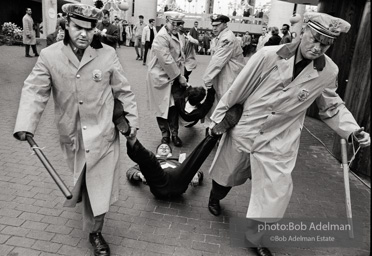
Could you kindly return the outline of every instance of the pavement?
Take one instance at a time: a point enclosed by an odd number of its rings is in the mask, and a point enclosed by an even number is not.
[[[24,57],[24,48],[19,46],[5,46],[0,46],[0,256],[92,255],[87,233],[82,231],[81,207],[71,208],[63,208],[64,197],[37,158],[31,151],[27,143],[15,140],[12,136],[23,81],[29,74],[37,59]],[[236,217],[245,217],[250,195],[251,184],[249,181],[242,185],[233,188],[229,194],[221,203],[223,210],[221,216],[215,217],[208,212],[207,206],[211,183],[208,170],[215,152],[211,154],[201,168],[205,175],[204,183],[199,187],[190,187],[180,199],[167,201],[155,199],[146,185],[133,186],[126,181],[125,170],[134,164],[126,155],[125,138],[121,137],[122,141],[120,191],[119,201],[112,205],[106,219],[103,234],[111,247],[112,255],[138,255],[149,256],[172,255],[176,256],[255,255],[250,249],[230,246],[229,219]],[[300,148],[296,166],[293,172],[293,193],[285,217],[332,218],[346,219],[343,172],[339,162],[329,154],[321,144],[304,130],[302,134]],[[351,174],[350,178],[351,202],[354,221],[358,221],[363,224],[363,232],[362,245],[356,248],[326,247],[302,248],[298,247],[271,248],[274,255],[346,255],[355,256],[370,255],[370,190]],[[141,61],[136,61],[134,47],[122,47],[117,50],[120,60],[137,99],[140,119],[139,139],[149,149],[155,149],[160,141],[160,134],[153,113],[149,110],[145,80],[146,68]],[[35,135],[35,139],[66,184],[71,188],[73,180],[58,144],[58,134],[54,123],[53,102],[51,98],[44,112]],[[181,148],[174,148],[174,156],[184,152],[189,154],[205,134],[203,127],[199,124],[192,128],[180,128],[180,135],[185,145]],[[306,117],[305,125],[314,134],[324,141],[328,148],[332,148],[334,133],[320,121]],[[190,81],[192,85],[201,85],[201,77],[211,56],[198,56],[198,68],[191,74]]]

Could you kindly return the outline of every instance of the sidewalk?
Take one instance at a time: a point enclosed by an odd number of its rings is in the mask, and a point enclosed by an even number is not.
[[[74,209],[63,207],[64,198],[36,156],[32,155],[28,143],[15,140],[12,136],[22,84],[34,65],[36,58],[24,58],[24,47],[12,46],[0,46],[0,220],[0,256],[93,255],[87,239],[88,235],[82,231],[81,214],[81,206]],[[251,182],[232,189],[227,198],[221,201],[223,209],[222,216],[216,217],[209,213],[207,207],[211,184],[211,180],[207,173],[215,152],[211,154],[202,167],[205,177],[203,186],[194,188],[190,187],[181,199],[169,201],[156,200],[145,185],[133,186],[126,181],[125,172],[133,164],[126,155],[125,139],[122,135],[120,194],[119,201],[112,206],[107,216],[103,233],[111,247],[112,255],[138,255],[149,256],[172,255],[176,256],[255,255],[250,249],[230,247],[229,230],[229,219],[233,217],[244,217],[248,206]],[[293,175],[294,191],[285,217],[346,218],[343,172],[338,161],[333,158],[319,142],[303,130],[299,155]],[[154,150],[160,141],[160,134],[153,114],[148,108],[146,85],[146,68],[141,61],[136,61],[134,48],[123,47],[118,49],[118,53],[128,79],[136,96],[140,118],[140,127],[138,137],[144,146]],[[359,256],[370,255],[370,190],[350,174],[351,200],[354,220],[363,221],[365,235],[362,248],[271,248],[272,252],[279,256],[336,255]],[[72,187],[72,177],[59,148],[58,135],[54,121],[52,98],[47,106],[35,135],[35,139],[62,178],[68,186]],[[174,155],[184,152],[189,154],[204,135],[204,128],[199,124],[193,128],[181,128],[180,136],[184,143],[183,148],[174,148]],[[333,140],[333,132],[320,121],[308,118],[305,122],[306,127],[319,137],[331,148]],[[198,55],[198,68],[191,75],[191,84],[199,85],[210,56]]]

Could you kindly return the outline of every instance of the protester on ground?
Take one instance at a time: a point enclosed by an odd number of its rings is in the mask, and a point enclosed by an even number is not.
[[[102,11],[89,5],[79,4],[64,4],[61,9],[68,14],[64,40],[56,43],[42,50],[33,70],[24,82],[14,132],[14,137],[23,141],[28,136],[33,136],[49,99],[52,93],[55,107],[55,118],[59,133],[61,149],[73,174],[74,187],[72,191],[73,198],[65,202],[64,207],[75,207],[77,203],[82,202],[83,230],[90,232],[89,240],[94,249],[94,255],[110,255],[110,250],[101,233],[103,227],[105,214],[109,211],[109,205],[117,201],[119,194],[120,153],[119,134],[112,120],[115,98],[119,101],[128,114],[126,116],[130,123],[128,138],[135,138],[138,125],[138,115],[135,97],[127,80],[115,50],[111,47],[101,43],[94,33],[97,21],[103,16]]]
[[[221,138],[218,149],[210,170],[210,174],[213,180],[208,207],[209,211],[216,216],[221,214],[220,200],[226,196],[232,187],[243,184],[248,178],[252,178],[252,190],[246,217],[257,221],[264,221],[270,218],[279,220],[285,214],[293,189],[291,173],[295,165],[306,111],[315,101],[319,109],[319,117],[341,137],[351,141],[353,137],[363,147],[370,145],[370,137],[357,123],[336,92],[337,84],[338,67],[329,57],[324,54],[331,46],[340,34],[348,32],[350,24],[343,20],[323,13],[304,13],[305,24],[299,41],[279,46],[265,47],[253,55],[234,82],[221,99],[212,116],[213,123],[210,127],[222,120],[226,111],[236,103],[243,104],[244,108],[242,118],[234,128]],[[259,247],[257,251],[258,255],[272,255],[267,248],[261,248],[260,239],[265,232],[257,232],[248,237],[248,241]]]
[[[203,178],[203,174],[199,169],[211,152],[221,136],[224,133],[238,122],[242,113],[242,105],[235,105],[227,113],[224,119],[220,124],[215,126],[211,133],[201,142],[197,146],[189,156],[180,164],[175,161],[170,161],[167,156],[170,152],[169,144],[161,143],[157,151],[158,155],[160,153],[162,157],[157,157],[150,151],[143,147],[137,138],[133,138],[127,137],[127,154],[132,160],[138,164],[138,167],[128,170],[127,175],[128,179],[133,180],[145,180],[149,186],[152,194],[159,198],[170,198],[182,195],[187,189],[190,182],[197,183]],[[137,173],[139,168],[141,174]]]

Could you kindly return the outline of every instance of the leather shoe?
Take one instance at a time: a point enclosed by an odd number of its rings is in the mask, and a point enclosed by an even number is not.
[[[26,53],[25,57],[33,57],[31,55],[27,54]]]
[[[212,198],[210,197],[209,199],[208,208],[210,212],[211,213],[215,216],[219,216],[221,213],[220,201],[217,199]]]
[[[173,143],[176,147],[182,147],[183,144],[180,138],[176,135],[172,135],[172,139]]]
[[[33,57],[38,57],[40,55],[37,53],[33,55],[35,56]]]
[[[273,255],[270,250],[266,247],[257,247],[255,248],[254,248],[256,253],[257,253],[258,256],[273,256]]]
[[[239,121],[243,111],[243,109],[242,105],[238,104],[237,104],[232,107],[226,112],[225,116],[221,122],[215,125],[212,129],[212,134],[216,136],[222,135],[224,133],[228,130],[236,125]]]
[[[90,233],[89,236],[89,240],[94,249],[94,255],[97,256],[109,256],[110,254],[110,249],[108,245],[104,239],[100,231],[96,233]]]
[[[170,137],[162,137],[161,143],[164,144],[170,144]]]

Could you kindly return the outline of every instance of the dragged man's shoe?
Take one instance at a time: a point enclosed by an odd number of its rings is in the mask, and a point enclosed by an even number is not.
[[[215,125],[212,129],[212,134],[217,136],[221,135],[236,125],[239,121],[243,112],[243,106],[239,104],[237,104],[232,107],[226,112],[225,116],[221,122]]]
[[[162,137],[161,142],[163,144],[170,144],[170,137]]]
[[[190,183],[190,185],[194,187],[199,186],[202,184],[203,178],[203,173],[199,171],[198,171],[196,175],[195,175]]]
[[[172,139],[173,143],[176,147],[182,147],[183,144],[180,138],[176,135],[172,135]]]
[[[273,255],[269,249],[265,247],[258,247],[254,248],[255,251],[258,256],[273,256]]]
[[[127,112],[125,112],[121,103],[119,100],[115,99],[114,102],[113,121],[113,122],[118,130],[124,135],[127,136],[130,134],[131,130],[129,125],[129,121],[127,120],[125,116],[126,116]]]
[[[209,199],[208,208],[210,212],[211,213],[215,216],[219,216],[221,213],[220,200],[216,199],[210,197]]]
[[[96,233],[90,233],[89,236],[89,241],[93,247],[95,256],[109,256],[110,254],[110,250],[109,246],[104,239],[100,231]]]

